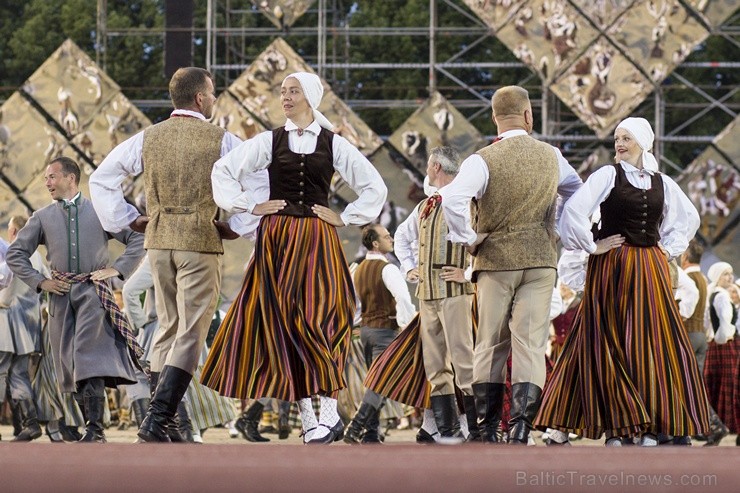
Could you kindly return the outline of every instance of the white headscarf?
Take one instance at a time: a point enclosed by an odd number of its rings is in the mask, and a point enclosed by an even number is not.
[[[629,117],[620,122],[616,129],[621,128],[627,131],[633,136],[640,147],[643,150],[642,155],[643,168],[646,170],[656,172],[658,171],[658,163],[651,151],[653,146],[654,138],[654,133],[650,125],[646,119],[639,117]]]
[[[729,263],[725,262],[715,262],[708,270],[707,275],[712,285],[716,286],[719,279],[722,275],[729,270],[732,271],[733,267]]]
[[[323,85],[320,78],[314,74],[306,72],[296,72],[287,76],[284,80],[291,77],[297,79],[300,84],[307,102],[312,109],[314,118],[321,127],[332,130],[333,126],[325,116],[317,109],[323,96]]]

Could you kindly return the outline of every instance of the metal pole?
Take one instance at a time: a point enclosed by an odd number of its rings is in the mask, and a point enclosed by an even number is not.
[[[549,89],[546,81],[543,80],[542,85],[541,115],[541,134],[545,136],[549,134],[549,124],[548,120],[549,116]]]
[[[658,163],[661,163],[661,157],[663,153],[664,145],[664,101],[661,87],[657,87],[655,91],[655,128],[654,132],[657,138],[657,145],[654,146],[654,155]],[[663,168],[662,164],[660,167]]]
[[[435,63],[436,65],[436,48],[435,44],[436,40],[437,10],[436,0],[430,0],[429,5],[430,14],[429,35],[429,91],[430,97],[436,90],[437,85]]]
[[[317,71],[319,76],[323,78],[323,72],[326,61],[326,11],[325,0],[319,0],[318,11],[318,50]]]
[[[207,0],[206,25],[207,32],[206,33],[206,70],[211,71],[212,59],[212,52],[211,54],[212,45],[213,25],[212,27],[213,17],[213,0]],[[213,73],[214,79],[216,79],[216,75]]]
[[[107,32],[107,0],[98,0],[97,5],[96,32],[96,64],[105,70],[106,62]]]

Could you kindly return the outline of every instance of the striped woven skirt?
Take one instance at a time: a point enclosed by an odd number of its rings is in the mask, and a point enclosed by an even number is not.
[[[359,336],[353,336],[351,340],[349,353],[345,367],[345,379],[347,386],[338,394],[338,404],[341,411],[346,416],[353,417],[362,402],[365,392],[364,382],[368,369],[365,359],[364,347]],[[381,408],[379,418],[384,421],[390,419],[401,418],[406,414],[403,405],[392,400],[388,400]],[[414,410],[409,409],[409,414]]]
[[[737,334],[733,340],[721,345],[713,341],[709,345],[706,356],[704,375],[710,403],[731,433],[738,433],[740,426],[740,338]]]
[[[345,385],[343,371],[349,346],[355,303],[354,289],[339,238],[334,227],[317,218],[271,215],[263,217],[259,227],[254,256],[249,262],[241,290],[223,320],[215,337],[201,376],[202,383],[222,395],[241,399],[270,397],[291,401],[317,394],[335,396]]]
[[[373,362],[367,373],[364,383],[365,387],[387,398],[407,405],[426,409],[431,407],[430,393],[432,388],[426,377],[423,360],[423,356],[420,332],[421,328],[419,313],[409,324]]]
[[[672,294],[666,257],[658,247],[637,247],[626,245],[589,258],[584,296],[550,380],[546,383],[541,407],[535,425],[542,429],[549,427],[578,434],[588,438],[631,436],[646,432],[681,436],[705,433],[709,430],[707,396],[688,337]]]

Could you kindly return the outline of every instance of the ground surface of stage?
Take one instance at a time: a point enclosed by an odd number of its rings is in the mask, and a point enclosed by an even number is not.
[[[489,446],[479,445],[414,445],[412,430],[393,430],[384,446],[350,446],[340,443],[330,446],[303,446],[294,432],[288,440],[280,441],[273,434],[270,444],[251,444],[240,438],[231,439],[225,429],[210,429],[204,436],[204,445],[165,445],[131,444],[136,432],[108,430],[109,445],[50,444],[45,436],[29,444],[6,443],[12,435],[9,427],[1,426],[4,441],[0,442],[0,492],[230,492],[234,491],[307,492],[443,492],[532,491],[563,492],[618,491],[681,492],[736,492],[740,483],[740,447],[734,447],[734,436],[727,437],[721,447],[671,447],[606,449],[600,442],[580,441],[570,448]]]

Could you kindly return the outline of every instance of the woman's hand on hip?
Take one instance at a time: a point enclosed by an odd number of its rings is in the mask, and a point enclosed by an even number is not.
[[[590,254],[593,255],[600,255],[606,253],[611,250],[620,246],[624,243],[625,239],[622,235],[617,234],[617,235],[610,236],[596,241],[596,250]]]
[[[345,226],[345,225],[339,214],[327,207],[316,204],[312,206],[312,210],[319,218],[328,223],[336,227],[341,227]]]

